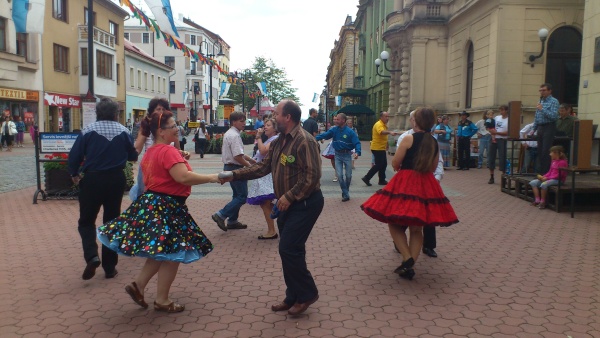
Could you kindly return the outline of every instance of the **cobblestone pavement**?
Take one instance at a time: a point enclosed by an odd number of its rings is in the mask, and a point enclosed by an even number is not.
[[[271,312],[269,306],[283,299],[284,287],[276,241],[259,241],[255,238],[267,229],[259,207],[244,205],[241,211],[241,220],[249,225],[249,229],[221,232],[209,216],[226,203],[231,193],[227,186],[209,185],[195,187],[189,205],[192,214],[215,245],[215,250],[199,262],[181,266],[172,288],[172,298],[186,305],[184,313],[171,315],[140,309],[122,290],[137,274],[143,263],[142,259],[121,257],[117,278],[106,280],[100,268],[96,277],[88,281],[80,280],[84,264],[77,229],[78,201],[42,201],[32,206],[33,187],[0,194],[0,337],[297,337],[301,336],[322,337],[600,337],[600,287],[598,283],[600,212],[576,213],[573,220],[567,214],[533,208],[527,202],[499,192],[499,184],[488,185],[486,170],[447,171],[443,185],[461,222],[449,228],[438,229],[438,258],[420,257],[415,267],[417,275],[413,281],[402,280],[392,272],[402,260],[394,250],[386,226],[374,221],[361,212],[359,206],[378,186],[365,187],[360,180],[370,165],[370,155],[367,151],[358,161],[350,201],[342,204],[338,184],[333,182],[329,163],[324,163],[323,187],[326,197],[325,208],[307,243],[307,260],[320,292],[320,299],[303,315],[295,317]],[[192,159],[193,169],[203,172],[220,171],[219,155],[209,155],[202,159]],[[153,301],[157,284],[153,279],[146,290],[146,301]],[[0,164],[2,172],[11,156],[1,153]],[[130,203],[125,197],[123,209]]]

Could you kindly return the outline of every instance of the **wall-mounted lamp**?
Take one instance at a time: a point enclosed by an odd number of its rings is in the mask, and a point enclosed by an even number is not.
[[[384,69],[385,68],[389,73],[401,72],[401,69],[391,69],[387,67],[387,61],[389,58],[389,52],[385,51],[382,51],[380,55],[381,60],[379,58],[375,60],[376,70],[376,71],[379,76],[386,77],[390,77],[392,76],[380,74],[379,72],[379,68],[381,65],[383,60]]]
[[[549,33],[548,29],[544,28],[542,28],[538,31],[538,35],[542,45],[541,47],[541,51],[539,55],[533,55],[533,54],[529,56],[529,60],[531,64],[531,67],[534,67],[534,61],[537,59],[542,57],[544,53],[545,49],[545,42],[547,38]]]

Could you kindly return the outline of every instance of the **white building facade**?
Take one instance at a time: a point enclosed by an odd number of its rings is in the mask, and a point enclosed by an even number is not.
[[[167,82],[173,69],[140,49],[127,40],[125,40],[125,56],[126,100],[126,109],[125,114],[127,119],[134,121],[138,118],[143,118],[147,113],[148,105],[151,99],[156,97],[168,99],[168,90]]]
[[[194,58],[183,55],[182,51],[166,45],[162,38],[158,41],[153,32],[148,30],[143,26],[139,26],[137,18],[126,21],[124,29],[125,38],[141,50],[173,69],[166,81],[168,99],[173,110],[177,115],[177,119],[183,121],[188,118],[212,122],[218,105],[218,95],[221,81],[226,80],[219,73],[217,69],[213,67],[212,78],[212,89],[209,74],[209,69],[207,65],[198,65]],[[183,15],[179,14],[179,19],[175,19],[180,41],[184,43],[190,48],[201,52],[205,55],[215,53],[214,59],[221,62],[216,56],[222,48],[218,44],[225,45],[213,32],[209,34],[206,30],[194,27],[183,22]],[[211,113],[209,100],[211,91],[213,100]]]

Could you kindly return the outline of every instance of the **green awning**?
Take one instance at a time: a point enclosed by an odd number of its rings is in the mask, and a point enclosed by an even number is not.
[[[346,88],[345,92],[342,92],[337,95],[345,97],[346,96],[355,97],[359,97],[366,96],[368,95],[367,90],[351,88]]]
[[[375,112],[368,107],[363,105],[357,104],[353,104],[355,105],[348,105],[338,110],[337,113],[343,113],[347,115],[375,115]]]

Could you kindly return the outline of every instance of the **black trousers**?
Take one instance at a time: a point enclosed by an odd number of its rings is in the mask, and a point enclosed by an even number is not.
[[[554,141],[554,139],[556,132],[556,124],[553,122],[543,125],[538,125],[537,130],[538,154],[536,164],[536,172],[543,175],[548,172],[550,168],[551,160],[549,153]]]
[[[436,227],[434,226],[425,226],[423,229],[424,238],[423,241],[423,248],[434,249],[436,248]]]
[[[314,298],[318,293],[317,287],[311,274],[307,267],[306,260],[306,253],[305,244],[324,206],[324,200],[322,192],[319,190],[314,192],[306,199],[302,201],[292,203],[286,212],[281,212],[277,220],[280,237],[279,248],[279,253],[281,258],[284,278],[286,285],[286,297],[284,301],[287,305],[292,305],[296,303],[304,303]]]
[[[471,138],[469,137],[458,137],[458,146],[457,144],[458,152],[458,167],[461,168],[469,168],[470,154],[470,142]]]
[[[385,150],[373,150],[371,151],[374,156],[375,161],[375,165],[371,167],[371,168],[365,176],[366,180],[370,180],[377,172],[379,177],[379,183],[383,183],[386,179],[387,157]]]
[[[121,205],[125,182],[125,175],[122,169],[118,169],[96,172],[87,172],[84,177],[80,182],[80,192],[79,196],[80,216],[78,223],[78,230],[81,237],[85,261],[88,262],[93,258],[98,256],[98,247],[96,239],[96,227],[95,222],[101,206],[103,207],[103,224],[119,216],[121,212]],[[107,272],[112,272],[118,262],[118,254],[107,247],[102,245],[102,267]]]

